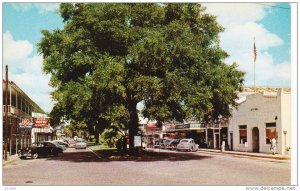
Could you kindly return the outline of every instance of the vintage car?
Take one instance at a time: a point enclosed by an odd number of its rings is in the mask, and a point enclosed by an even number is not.
[[[173,139],[168,143],[167,148],[168,149],[174,150],[173,149],[175,150],[176,149],[178,144],[179,144],[180,140],[181,139]]]
[[[171,141],[170,139],[163,139],[160,143],[160,148],[163,149],[167,149],[167,147]]]
[[[56,145],[56,146],[61,148],[63,151],[67,149],[65,148],[69,145],[63,141],[59,140],[54,140],[50,142],[52,142],[52,143]]]
[[[85,140],[80,138],[78,138],[75,144],[75,149],[82,149],[80,148],[85,149],[87,148],[87,144]]]
[[[18,156],[22,159],[29,157],[31,157],[34,159],[39,158],[37,157],[43,156],[47,157],[49,155],[58,156],[58,154],[63,152],[63,150],[51,142],[50,141],[46,141],[44,142],[38,142],[34,143],[29,147],[24,148],[22,149],[18,152]]]
[[[192,152],[193,151],[197,151],[199,146],[198,143],[197,145],[193,139],[181,139],[177,146],[177,151],[184,150]]]

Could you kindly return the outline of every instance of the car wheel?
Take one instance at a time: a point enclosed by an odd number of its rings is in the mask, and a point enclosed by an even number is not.
[[[26,157],[25,156],[21,156],[20,159],[26,159]]]
[[[57,157],[58,156],[58,152],[54,152],[54,156]]]
[[[32,156],[33,159],[37,159],[39,157],[38,153],[34,153]]]

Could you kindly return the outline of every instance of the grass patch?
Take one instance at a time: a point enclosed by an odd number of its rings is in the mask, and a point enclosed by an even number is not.
[[[92,145],[93,144],[87,146],[92,150],[97,152],[98,151],[112,150],[110,151],[115,150],[117,149],[115,148],[111,148],[105,145],[94,145],[96,144]]]
[[[179,153],[169,153],[157,152],[142,150],[138,152],[136,151],[120,151],[115,148],[111,148],[107,146],[103,145],[95,145],[88,147],[91,149],[95,152],[96,152],[99,157],[104,161],[156,161],[167,160],[171,161],[184,160],[188,160],[200,158],[198,156],[186,154],[183,155]]]

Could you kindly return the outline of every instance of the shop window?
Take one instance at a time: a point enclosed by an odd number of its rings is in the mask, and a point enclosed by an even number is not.
[[[17,95],[17,108],[21,110],[22,104],[21,102],[23,101],[21,100],[22,98],[18,93]]]
[[[245,144],[243,143],[247,142],[247,126],[245,125],[241,125],[240,127],[239,125],[239,129],[240,137],[239,135],[240,139],[239,137],[240,143],[241,144]]]
[[[276,127],[276,123],[266,123],[266,144],[270,144],[271,143],[271,139],[274,137],[275,139],[277,136]]]
[[[16,107],[16,94],[12,93],[11,96],[12,100],[11,98],[11,105]]]

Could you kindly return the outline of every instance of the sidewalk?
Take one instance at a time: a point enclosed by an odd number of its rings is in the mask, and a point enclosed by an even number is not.
[[[223,154],[228,154],[237,155],[253,157],[264,158],[268,158],[280,160],[290,160],[290,156],[288,155],[281,155],[277,154],[273,155],[268,153],[256,153],[250,152],[232,151],[225,151],[221,152],[221,150],[215,149],[205,149],[201,148],[197,151],[200,152],[211,152]]]
[[[280,160],[289,160],[291,159],[289,155],[281,155],[277,154],[273,155],[268,153],[256,153],[250,152],[232,151],[227,151],[221,152],[221,150],[217,149],[213,149],[199,148],[197,152],[200,153],[214,153],[222,155],[222,154],[237,155],[249,157],[266,158]],[[157,152],[175,152],[173,151],[163,149],[155,148],[157,149],[149,148],[145,149],[147,150]]]
[[[16,155],[10,155],[12,156],[8,156],[8,160],[6,161],[2,160],[2,165],[3,167],[17,160],[19,160],[19,157]]]

